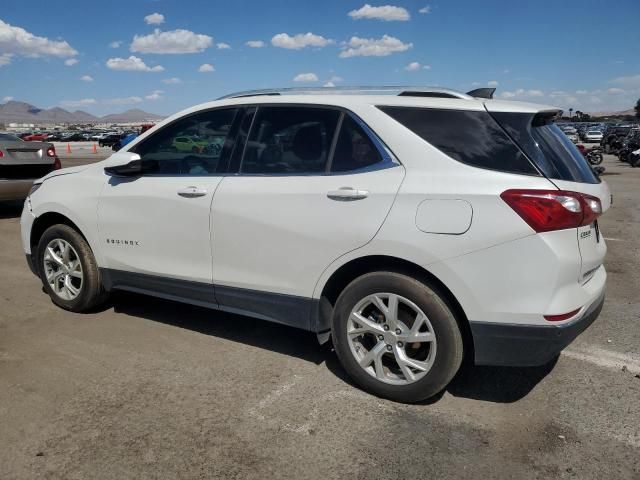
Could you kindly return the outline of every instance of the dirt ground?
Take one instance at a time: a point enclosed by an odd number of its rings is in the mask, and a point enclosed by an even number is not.
[[[609,275],[606,304],[600,318],[552,365],[541,368],[473,368],[458,377],[439,400],[420,405],[400,405],[370,396],[349,383],[330,348],[318,346],[314,335],[286,327],[133,294],[118,294],[107,309],[93,314],[72,314],[54,306],[26,265],[19,238],[20,204],[0,204],[0,273],[5,285],[0,292],[0,479],[26,479],[287,478],[298,479],[511,478],[640,479],[640,171],[607,156],[604,164],[614,199],[613,207],[600,221],[609,249],[606,264]],[[75,156],[66,165],[89,161]]]

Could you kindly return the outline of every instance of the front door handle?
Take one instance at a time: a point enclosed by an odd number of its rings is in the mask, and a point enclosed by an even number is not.
[[[198,188],[194,186],[189,186],[178,191],[178,195],[187,198],[193,198],[205,196],[207,194],[207,190]]]
[[[365,190],[360,190],[349,187],[341,187],[340,189],[328,192],[327,197],[333,200],[340,201],[351,201],[365,199],[369,194],[369,192]]]

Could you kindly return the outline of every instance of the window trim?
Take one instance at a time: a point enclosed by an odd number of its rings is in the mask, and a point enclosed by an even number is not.
[[[255,108],[250,128],[246,138],[241,159],[234,171],[228,171],[227,175],[231,176],[254,177],[291,177],[314,176],[340,176],[357,174],[393,168],[401,165],[401,163],[379,137],[358,115],[344,107],[333,105],[297,103],[260,103],[242,105],[238,106],[244,109]],[[342,113],[339,119],[329,152],[330,156],[327,160],[324,172],[288,173],[243,173],[241,170],[247,145],[255,124],[255,120],[260,109],[265,107],[274,107],[285,108],[298,107],[337,110]],[[345,115],[349,115],[364,131],[374,145],[381,157],[380,161],[368,166],[352,170],[340,172],[332,172],[328,171],[333,161],[333,155],[335,151],[335,144]]]
[[[246,107],[243,105],[226,105],[224,106],[202,109],[180,117],[175,119],[141,141],[133,146],[128,152],[134,153],[138,153],[137,149],[155,136],[160,134],[167,129],[175,125],[176,123],[197,115],[224,110],[236,110],[228,135],[233,136],[234,148],[230,153],[231,156],[235,148],[235,141],[237,140],[238,134],[236,127],[237,122],[243,118]],[[171,178],[180,177],[190,178],[209,177],[219,177],[227,175],[231,161],[230,157],[224,169],[220,172],[197,175],[169,174],[158,174],[141,172],[139,176],[134,178],[147,177]],[[142,164],[144,164],[144,159],[141,158]],[[225,137],[225,142],[228,140]]]

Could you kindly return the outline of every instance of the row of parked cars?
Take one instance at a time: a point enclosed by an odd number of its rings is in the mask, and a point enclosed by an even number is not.
[[[603,138],[603,132],[606,127],[602,124],[582,124],[576,125],[566,124],[561,126],[561,128],[566,135],[575,143],[577,143],[581,141],[585,143],[600,143]]]
[[[126,137],[132,134],[139,134],[140,131],[144,131],[152,126],[152,124],[145,124],[139,129],[117,130],[107,131],[99,130],[73,131],[61,132],[57,131],[51,132],[25,132],[17,134],[19,138],[25,141],[31,141],[48,142],[57,141],[61,142],[82,141],[92,141],[97,142],[101,146],[113,147]]]

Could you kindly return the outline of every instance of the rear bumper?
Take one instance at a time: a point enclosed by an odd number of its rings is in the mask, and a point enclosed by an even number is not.
[[[23,200],[27,197],[31,187],[35,179],[19,180],[0,179],[0,201],[11,200]]]
[[[603,290],[599,297],[587,308],[581,317],[571,322],[560,325],[525,325],[478,322],[470,322],[473,337],[475,354],[475,364],[480,365],[507,366],[539,366],[548,363],[596,320],[602,310],[605,295]]]

